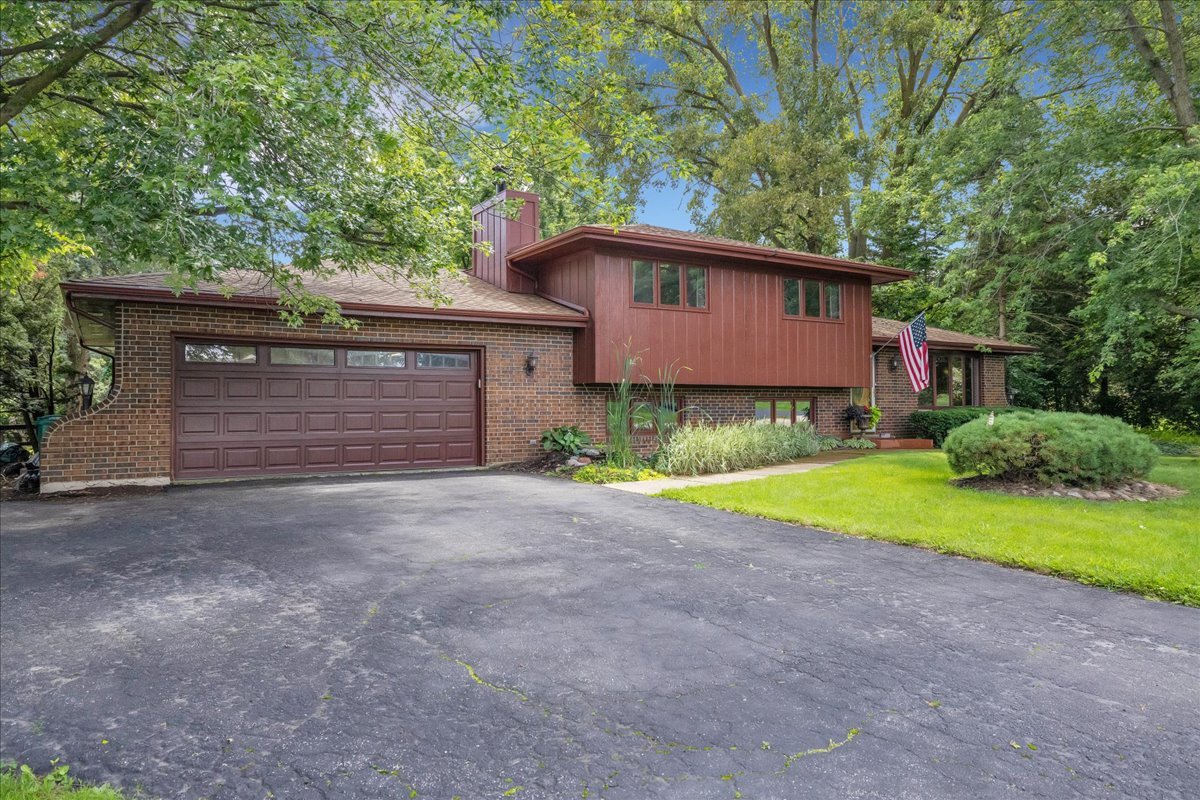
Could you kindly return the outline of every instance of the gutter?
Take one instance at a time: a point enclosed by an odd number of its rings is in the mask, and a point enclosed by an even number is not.
[[[349,316],[357,315],[452,321],[468,321],[570,327],[587,327],[589,318],[575,315],[458,309],[444,311],[425,307],[409,307],[381,304],[338,302],[339,307]],[[214,292],[187,292],[177,295],[172,290],[66,282],[60,285],[69,302],[73,296],[140,302],[160,302],[173,304],[255,308],[259,309],[278,308],[278,298],[259,296],[234,295],[229,297]]]

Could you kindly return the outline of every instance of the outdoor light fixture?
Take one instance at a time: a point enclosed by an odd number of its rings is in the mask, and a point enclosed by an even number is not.
[[[78,383],[84,411],[90,408],[92,404],[94,387],[95,381],[88,374],[83,374],[80,378]]]
[[[535,353],[530,353],[526,356],[525,365],[525,371],[527,375],[532,374],[537,368],[539,360],[539,356]]]
[[[900,359],[898,355],[893,355],[890,360],[889,364],[889,368],[891,372],[895,372],[899,370],[900,364]]]

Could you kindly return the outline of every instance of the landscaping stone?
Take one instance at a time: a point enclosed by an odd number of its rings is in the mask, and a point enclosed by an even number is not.
[[[1135,480],[1097,489],[1086,489],[1063,485],[1044,486],[1036,483],[1006,480],[984,476],[975,476],[952,481],[953,485],[984,491],[1029,497],[1054,497],[1080,499],[1099,502],[1128,501],[1145,502],[1182,496],[1185,492],[1175,487],[1141,480]]]

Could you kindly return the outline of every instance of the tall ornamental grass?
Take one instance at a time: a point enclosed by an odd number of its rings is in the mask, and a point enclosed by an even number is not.
[[[819,438],[807,422],[799,421],[791,426],[748,423],[712,426],[685,426],[677,429],[659,453],[655,465],[659,471],[677,475],[683,474],[690,475],[729,472],[789,461],[818,453],[820,449]]]

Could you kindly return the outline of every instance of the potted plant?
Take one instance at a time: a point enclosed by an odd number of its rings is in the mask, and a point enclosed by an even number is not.
[[[882,417],[882,410],[877,406],[850,404],[845,411],[844,418],[852,422],[858,429],[861,434],[874,428]]]

